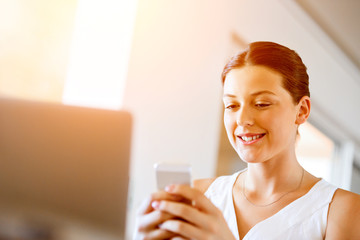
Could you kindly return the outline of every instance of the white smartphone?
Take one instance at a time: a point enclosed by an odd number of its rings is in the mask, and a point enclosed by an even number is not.
[[[183,164],[163,163],[156,163],[154,166],[156,174],[157,188],[160,190],[164,189],[167,185],[174,184],[182,184],[191,186],[191,166],[187,164]]]

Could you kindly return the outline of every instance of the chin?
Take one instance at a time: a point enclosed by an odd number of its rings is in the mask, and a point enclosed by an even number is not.
[[[259,163],[261,162],[260,158],[261,159],[258,155],[248,154],[244,154],[238,151],[237,150],[238,155],[242,161],[244,161],[246,163]]]

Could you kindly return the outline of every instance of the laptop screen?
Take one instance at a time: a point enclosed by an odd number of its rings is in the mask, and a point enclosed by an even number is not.
[[[19,232],[33,231],[48,237],[46,239],[61,239],[57,234],[64,225],[74,222],[82,226],[89,226],[89,229],[97,229],[101,232],[107,232],[121,239],[124,235],[129,174],[129,163],[131,127],[131,115],[125,111],[115,111],[68,106],[60,104],[35,102],[0,98],[0,239],[31,239],[40,239],[31,237],[30,233],[26,236],[17,236],[7,230],[18,227]]]

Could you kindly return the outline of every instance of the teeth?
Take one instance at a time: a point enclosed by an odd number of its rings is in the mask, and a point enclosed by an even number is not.
[[[244,136],[240,137],[243,138],[241,139],[247,142],[250,141],[257,139],[261,137],[261,135],[255,135],[257,136],[249,137]]]

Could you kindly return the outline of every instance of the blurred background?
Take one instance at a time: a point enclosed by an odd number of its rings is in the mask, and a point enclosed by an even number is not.
[[[360,193],[360,56],[360,29],[357,25],[360,20],[360,2],[355,0],[334,1],[322,0],[315,1],[307,0],[196,0],[100,0],[0,0],[0,96],[107,109],[126,109],[132,112],[134,121],[133,129],[126,239],[131,239],[136,210],[143,198],[156,189],[153,164],[157,162],[191,163],[193,178],[204,178],[231,173],[246,167],[231,148],[224,131],[222,120],[222,89],[220,77],[223,66],[229,58],[253,41],[274,41],[296,50],[308,68],[312,105],[312,112],[309,121],[301,127],[297,151],[300,163],[316,176],[321,177],[340,187]],[[84,239],[115,239],[110,233],[89,225],[60,220],[67,223],[59,230],[52,220],[47,221],[48,225],[34,226],[39,238],[26,237],[27,224],[15,214],[2,211],[0,217],[0,239],[41,239]]]

